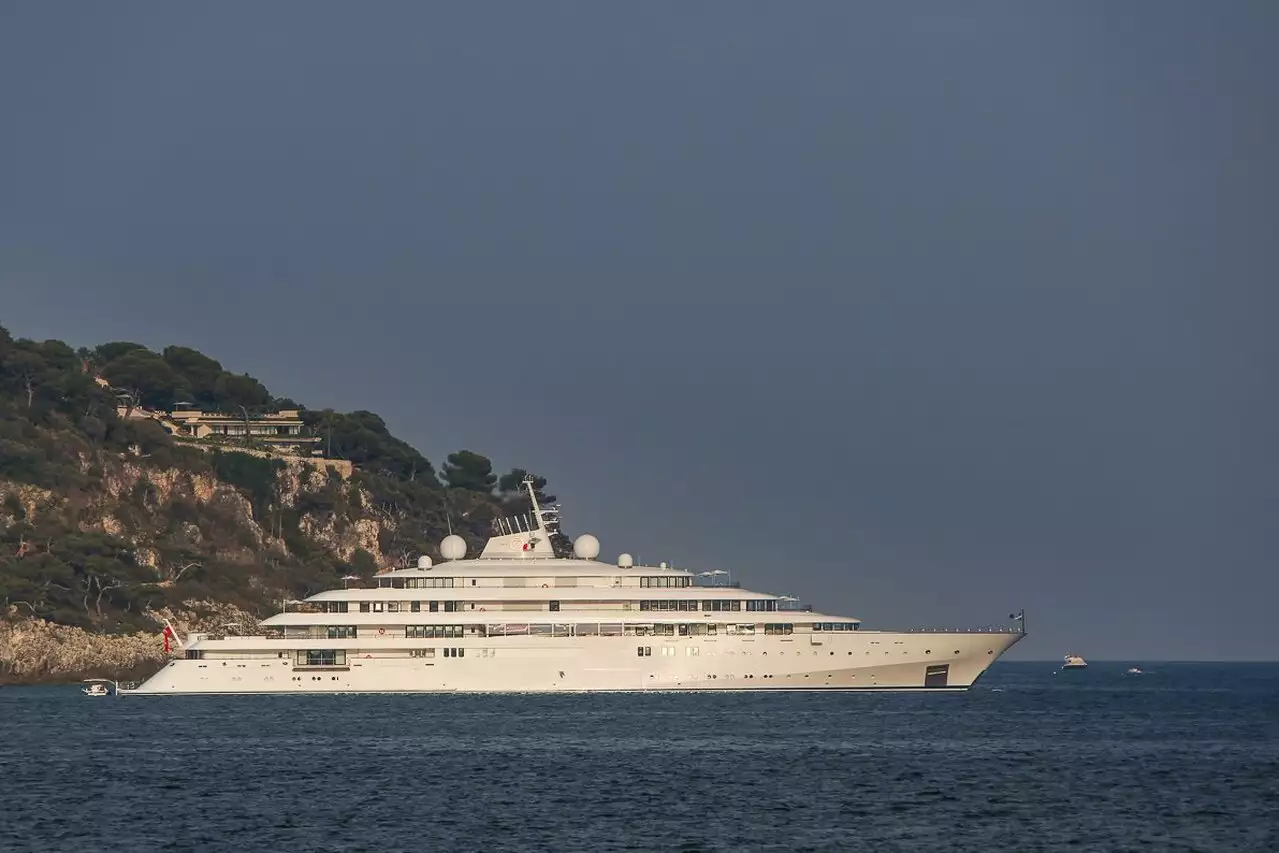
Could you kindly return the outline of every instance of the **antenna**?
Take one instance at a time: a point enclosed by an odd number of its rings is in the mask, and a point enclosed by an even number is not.
[[[542,511],[537,499],[534,478],[531,474],[526,474],[522,482],[528,491],[530,498],[532,509],[532,515],[536,522],[537,530],[544,530]]]

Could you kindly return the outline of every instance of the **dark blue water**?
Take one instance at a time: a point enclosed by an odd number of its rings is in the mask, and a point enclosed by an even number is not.
[[[1002,663],[968,694],[688,694],[528,696],[142,697],[89,699],[76,688],[0,688],[0,851],[272,851],[530,850],[815,851],[1278,850],[1279,846],[1279,665],[1150,664],[1143,676],[1124,676],[1122,664],[1096,664],[1085,673],[1054,674],[1055,664]]]

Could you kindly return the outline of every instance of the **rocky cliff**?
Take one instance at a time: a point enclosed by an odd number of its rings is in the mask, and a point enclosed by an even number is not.
[[[366,578],[382,568],[411,565],[421,555],[433,556],[449,525],[478,546],[495,515],[523,509],[516,489],[522,470],[497,478],[487,458],[465,450],[451,455],[440,476],[422,454],[392,435],[380,418],[369,412],[316,411],[269,395],[257,380],[225,371],[218,362],[187,348],[169,347],[159,354],[128,342],[75,350],[58,341],[15,340],[0,327],[0,683],[139,676],[162,665],[161,625],[166,617],[181,631],[246,632],[279,608],[279,602],[339,586],[345,574]],[[284,455],[245,438],[195,442],[172,434],[155,421],[126,416],[139,405],[176,405],[180,397],[202,407],[241,412],[246,419],[277,407],[299,408],[307,433],[338,461]]]

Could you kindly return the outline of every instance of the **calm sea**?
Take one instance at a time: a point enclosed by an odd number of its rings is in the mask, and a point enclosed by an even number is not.
[[[1054,663],[999,663],[971,693],[954,695],[814,693],[519,696],[162,697],[88,699],[76,688],[0,688],[0,851],[272,851],[521,851],[525,850],[814,851],[1279,850],[1279,664],[1148,664],[1142,676],[1126,676],[1126,664],[1096,663],[1086,672],[1056,675]]]

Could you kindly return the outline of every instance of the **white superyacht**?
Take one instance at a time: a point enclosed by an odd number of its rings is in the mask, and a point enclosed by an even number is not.
[[[723,581],[724,571],[694,573],[665,566],[639,566],[625,553],[613,564],[597,561],[599,542],[587,533],[570,542],[559,530],[559,507],[540,507],[531,479],[526,481],[532,512],[499,522],[479,557],[466,559],[466,541],[452,534],[441,542],[442,565],[421,557],[416,568],[389,571],[375,576],[376,587],[333,589],[312,596],[261,623],[273,636],[213,636],[194,634],[178,642],[179,655],[138,687],[117,694],[523,692],[707,690],[965,690],[1026,633],[1022,615],[1013,617],[1014,627],[978,630],[894,632],[862,629],[860,620],[812,611],[787,597],[750,591]]]

